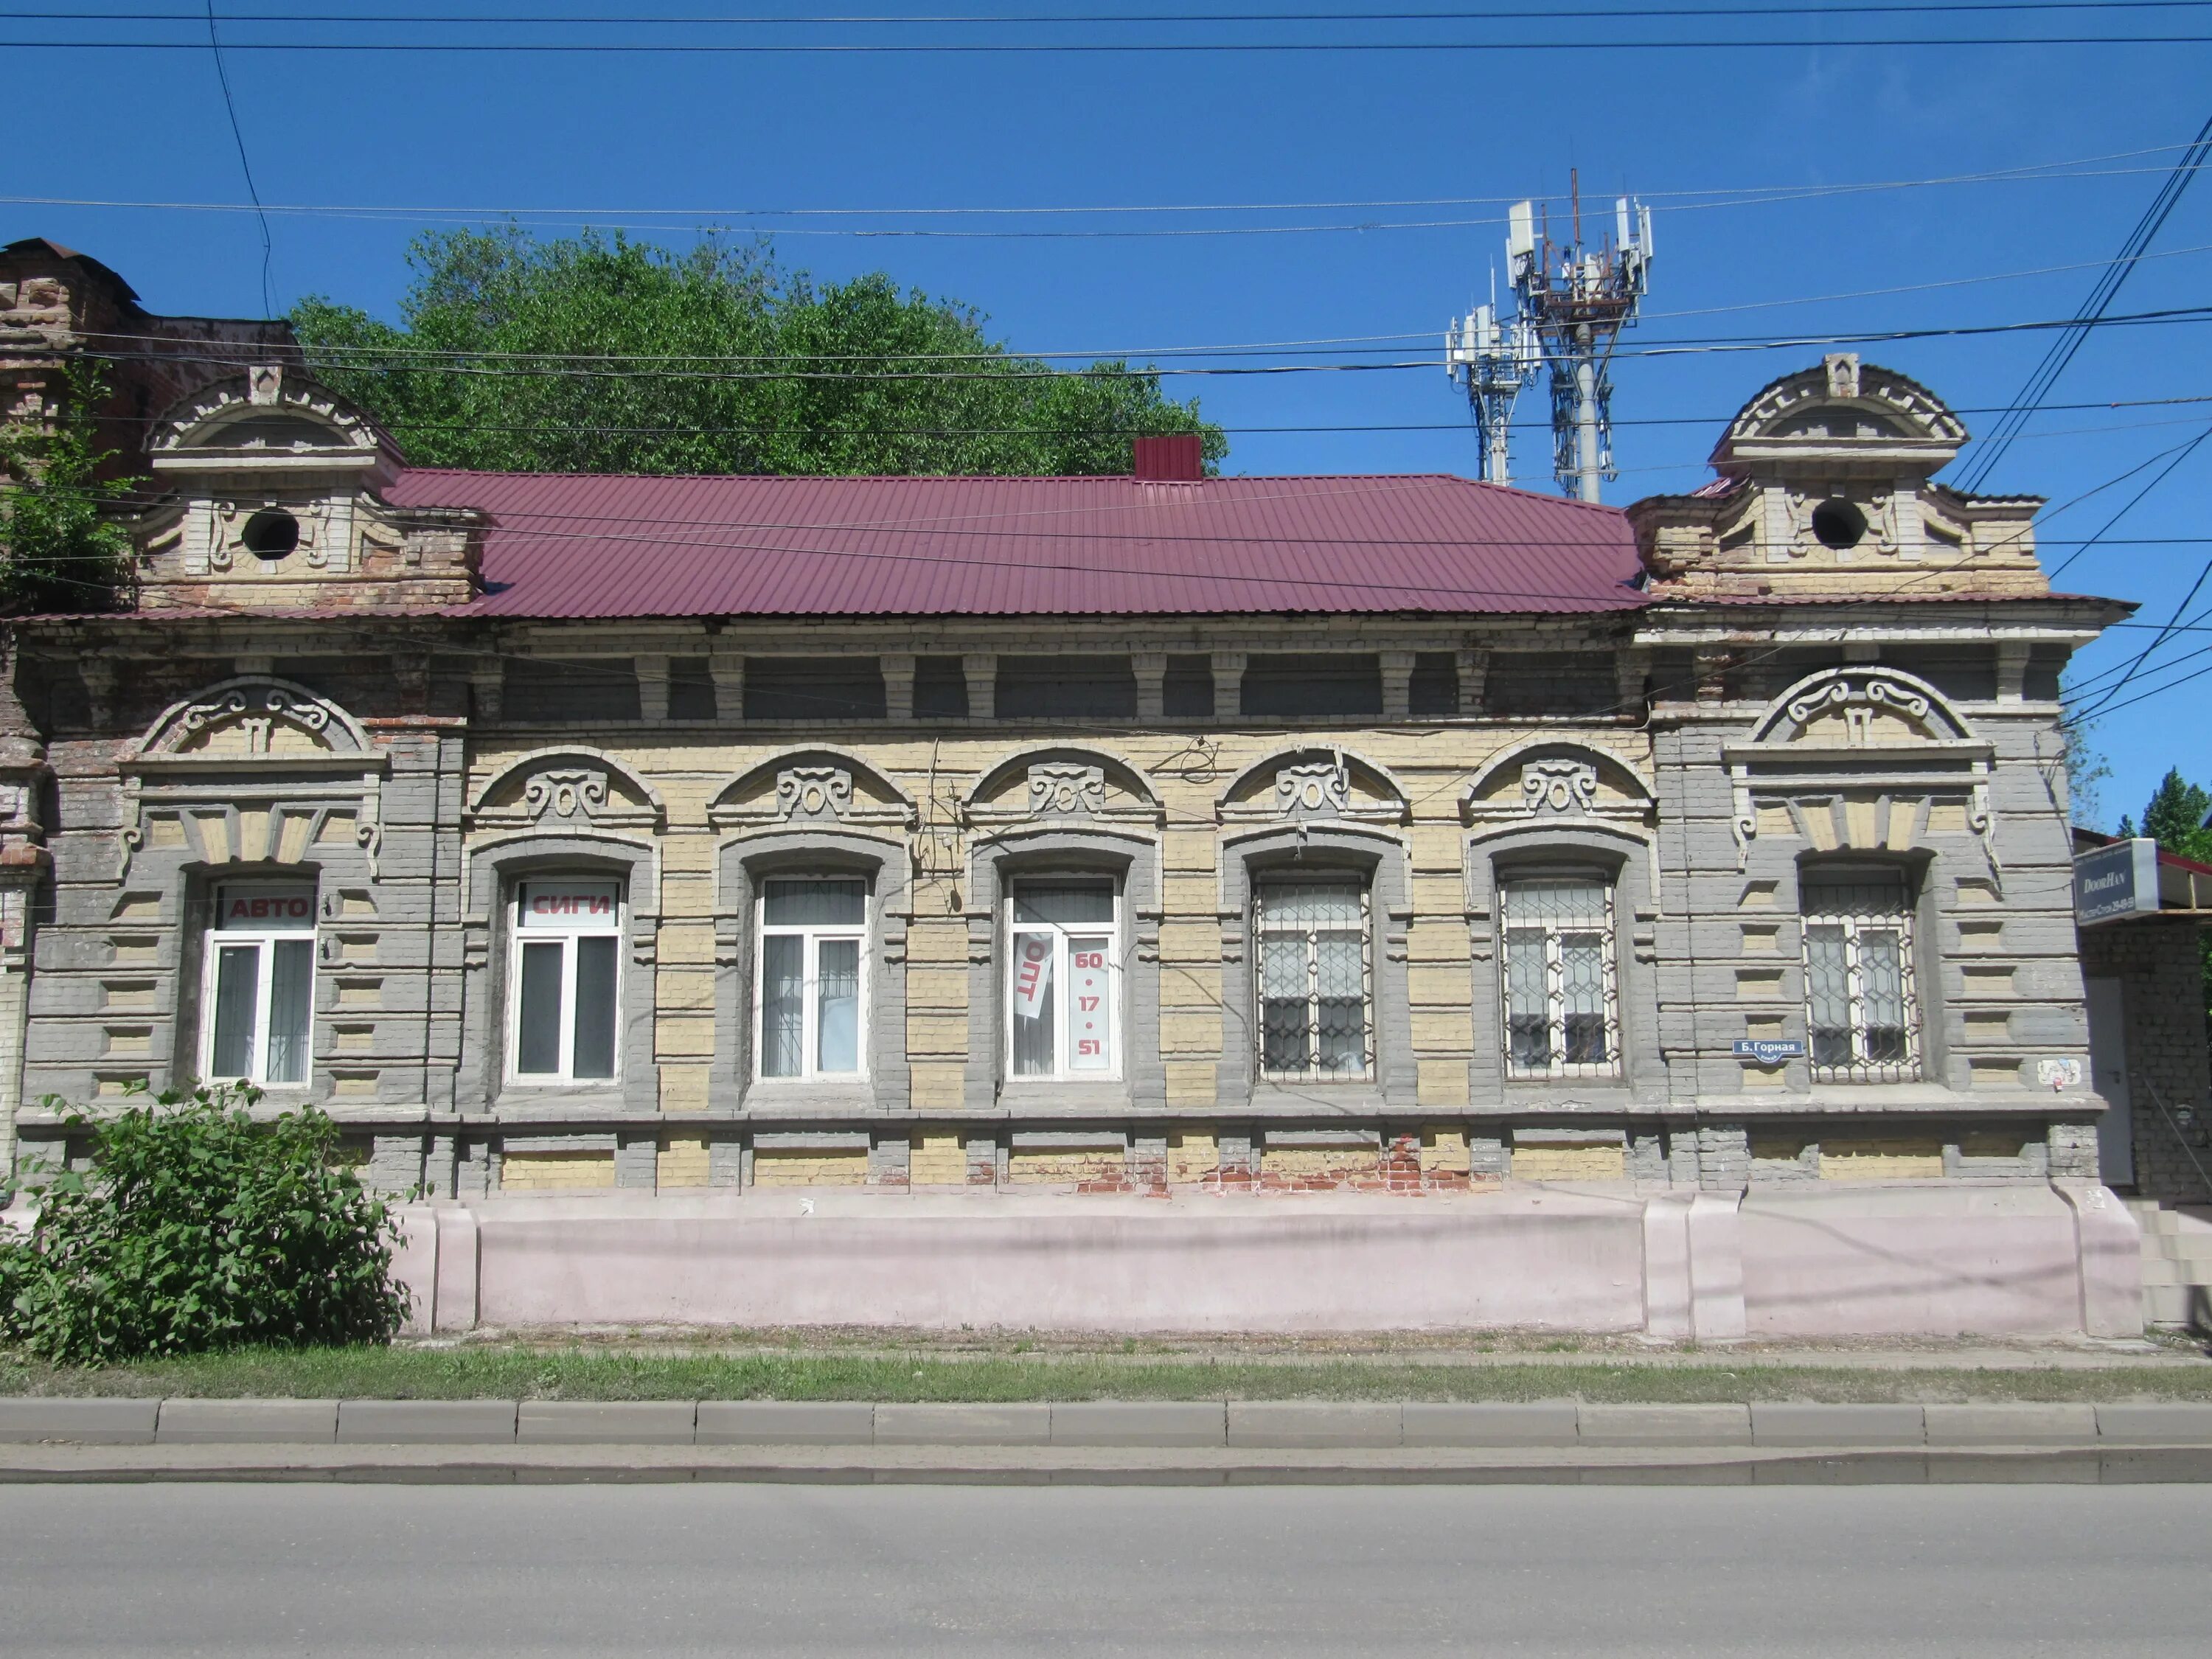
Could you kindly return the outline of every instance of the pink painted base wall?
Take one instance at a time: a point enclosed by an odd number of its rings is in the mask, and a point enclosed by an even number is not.
[[[912,1195],[856,1192],[518,1195],[406,1206],[398,1270],[414,1294],[416,1329],[607,1323],[1284,1333],[1522,1328],[1708,1339],[1914,1334],[2120,1334],[2141,1330],[2131,1218],[2101,1188],[1905,1188],[1737,1195],[1639,1193],[1630,1188],[1514,1186],[1490,1194],[1429,1196],[1176,1194],[1169,1200],[1049,1194]]]

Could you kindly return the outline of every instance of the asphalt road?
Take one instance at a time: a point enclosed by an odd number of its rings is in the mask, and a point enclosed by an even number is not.
[[[1510,1654],[2118,1656],[2204,1652],[2212,1486],[1708,1489],[1502,1488],[1021,1489],[773,1486],[472,1487],[120,1485],[0,1487],[0,1654],[46,1656],[902,1654]]]

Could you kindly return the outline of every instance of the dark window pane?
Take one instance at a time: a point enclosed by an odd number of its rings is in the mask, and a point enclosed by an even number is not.
[[[1070,926],[1112,921],[1114,913],[1114,889],[1111,882],[1069,882],[1047,884],[1024,882],[1016,886],[1014,896],[1014,918],[1017,921]]]
[[[1163,683],[1163,708],[1165,717],[1172,719],[1207,718],[1214,715],[1216,694],[1211,657],[1205,655],[1175,655],[1169,657]]]
[[[572,1077],[609,1079],[614,1075],[617,1018],[617,971],[619,940],[611,935],[579,938],[574,944],[577,957]]]
[[[1380,658],[1373,653],[1263,653],[1249,658],[1241,688],[1241,710],[1247,715],[1292,718],[1307,716],[1339,717],[1379,716],[1383,709]]]
[[[805,880],[774,880],[766,884],[763,918],[768,926],[859,926],[865,921],[866,883],[856,879]]]
[[[712,720],[718,717],[715,688],[708,658],[677,658],[670,662],[668,685],[668,710],[671,720]]]
[[[965,665],[960,657],[927,656],[916,659],[914,685],[914,713],[917,719],[965,719],[969,712]]]
[[[1552,652],[1545,653],[1498,653],[1492,658],[1485,680],[1486,713],[1501,716],[1599,715],[1613,712],[1620,699],[1614,658],[1607,653],[1587,652]]]
[[[252,1072],[258,987],[259,950],[258,946],[220,948],[216,954],[216,1002],[210,1074],[223,1078],[246,1077]]]
[[[1453,717],[1459,713],[1459,679],[1455,653],[1418,653],[1409,684],[1409,711],[1413,717]]]
[[[502,718],[521,723],[634,721],[641,717],[639,690],[633,662],[629,659],[509,659],[503,670]]]
[[[273,946],[266,1080],[273,1084],[295,1084],[307,1081],[311,1020],[313,945],[308,939],[277,940]]]
[[[522,948],[518,1004],[517,1073],[527,1075],[556,1075],[559,1070],[562,945],[556,941],[529,942]]]
[[[887,704],[879,662],[871,657],[769,658],[748,658],[745,664],[744,715],[748,721],[818,720],[884,718]]]
[[[829,939],[818,944],[817,1069],[823,1073],[852,1073],[859,1070],[859,940]]]
[[[1000,656],[996,663],[995,712],[999,718],[1134,719],[1137,710],[1137,690],[1133,663],[1127,656],[1066,655],[1033,657]]]
[[[804,1067],[804,938],[797,935],[770,935],[763,940],[761,1075],[774,1078],[799,1076]]]

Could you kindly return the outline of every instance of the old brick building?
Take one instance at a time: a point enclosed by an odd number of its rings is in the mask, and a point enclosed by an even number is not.
[[[27,1152],[70,1155],[50,1095],[97,1107],[135,1086],[233,1077],[337,1115],[381,1183],[425,1189],[410,1262],[437,1322],[568,1317],[1277,1326],[1528,1322],[1713,1335],[1825,1330],[2128,1328],[2133,1229],[2099,1187],[2056,698],[2066,657],[2127,607],[2051,592],[2034,551],[2034,499],[1969,497],[1934,481],[1966,433],[1925,387],[1844,355],[1776,380],[1720,435],[1711,486],[1618,511],[1437,477],[1208,479],[1170,442],[1126,478],[633,478],[427,471],[275,349],[179,386],[149,429],[137,584],[121,613],[18,619],[9,638],[10,990],[24,1005],[16,1131]],[[114,282],[54,252],[40,283]]]

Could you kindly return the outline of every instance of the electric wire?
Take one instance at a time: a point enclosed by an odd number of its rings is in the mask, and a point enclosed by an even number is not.
[[[2010,409],[1999,420],[1987,446],[1977,454],[1962,477],[1966,488],[1978,489],[1996,466],[2014,435],[2021,430],[2088,337],[2090,330],[2103,316],[2208,158],[2212,155],[2212,117],[2208,118],[2188,149],[2185,152],[2077,313],[2076,325],[2058,334]]]

